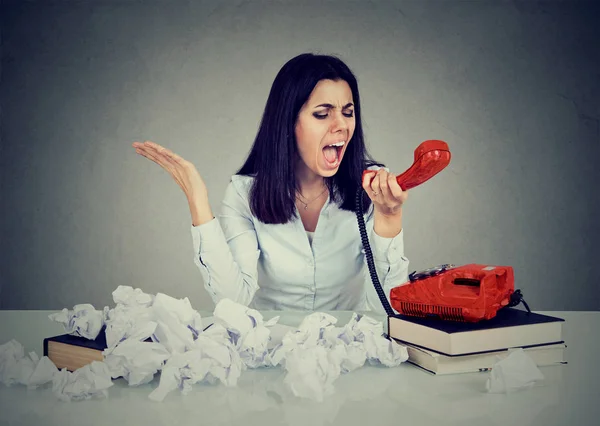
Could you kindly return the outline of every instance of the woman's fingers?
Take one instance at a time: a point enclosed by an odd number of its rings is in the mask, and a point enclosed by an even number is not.
[[[146,150],[154,155],[155,158],[162,164],[166,166],[172,166],[171,155],[172,157],[172,152],[168,149],[160,145],[151,142],[146,145]]]
[[[363,189],[368,193],[370,193],[371,189],[370,188],[371,183],[376,173],[377,172],[373,171],[365,174],[364,175],[362,185]]]
[[[136,142],[132,144],[137,153],[147,158],[156,163],[166,170],[181,188],[188,197],[203,191],[204,184],[194,165],[180,156],[168,149],[160,145],[150,141]]]
[[[380,169],[379,178],[379,191],[381,195],[384,200],[388,200],[390,197],[391,192],[390,191],[388,179],[392,175],[383,169]]]
[[[402,199],[403,196],[406,197],[403,192],[402,189],[398,183],[396,178],[393,174],[389,174],[388,177],[388,186],[390,190],[391,195],[396,199]]]
[[[363,188],[367,193],[369,197],[372,201],[375,196],[377,196],[377,192],[374,188],[374,185],[378,185],[379,184],[375,184],[378,175],[377,171],[373,171],[372,173],[367,173],[364,178],[363,181]]]
[[[187,161],[177,154],[173,152],[169,152],[169,159],[172,163],[182,167],[186,167],[190,164]]]
[[[157,151],[164,148],[162,146],[154,142],[150,141],[146,141],[142,144],[145,146],[153,149]]]
[[[182,164],[184,160],[179,156],[170,150],[166,148],[164,148],[161,152],[167,162],[173,167],[177,169],[183,168],[183,164]]]
[[[177,165],[172,163],[169,159],[168,154],[163,147],[156,144],[151,144],[145,143],[140,145],[136,145],[136,152],[140,154],[154,162],[160,166],[166,171],[175,179],[177,183],[180,183],[181,178],[179,170]]]
[[[179,167],[185,166],[186,162],[187,161],[169,149],[167,148],[152,142],[148,142],[148,147],[156,152],[159,157],[170,164],[174,166],[181,166]]]
[[[389,193],[389,189],[387,185],[387,177],[388,173],[382,168],[378,170],[367,174],[363,182],[363,189],[368,193],[369,197],[373,200],[378,197],[383,197],[384,195]]]
[[[407,191],[403,191],[398,183],[395,175],[382,168],[375,173],[367,175],[363,183],[363,187],[369,194],[372,199],[376,198],[381,201],[387,203],[395,203],[398,201],[404,201],[407,197]]]
[[[151,151],[142,145],[139,145],[135,147],[136,154],[137,153],[147,158],[152,161],[157,162],[157,159],[156,159],[154,154],[150,152]]]
[[[382,195],[381,174],[386,171],[382,169],[379,169],[373,179],[371,183],[371,194],[373,197],[377,197]]]
[[[176,181],[178,181],[181,185],[185,185],[182,183],[188,179],[186,177],[189,173],[191,164],[170,150],[166,148],[162,147],[158,153],[162,161],[166,163],[170,172]]]
[[[140,153],[151,160],[160,165],[160,166],[164,168],[167,166],[166,161],[160,153],[158,152],[153,148],[147,145],[144,145],[136,150],[140,152]]]

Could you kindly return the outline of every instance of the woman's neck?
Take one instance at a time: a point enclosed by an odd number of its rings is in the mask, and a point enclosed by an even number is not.
[[[306,197],[310,197],[311,195],[315,195],[323,191],[325,187],[325,179],[321,176],[316,174],[309,169],[305,167],[306,168],[297,168],[296,178],[298,185],[298,189],[301,194]]]

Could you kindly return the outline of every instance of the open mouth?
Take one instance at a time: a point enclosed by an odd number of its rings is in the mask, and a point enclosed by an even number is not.
[[[345,144],[345,141],[340,141],[335,143],[327,145],[323,148],[323,152],[326,165],[329,167],[334,168],[338,166],[341,160],[341,156],[343,148]]]

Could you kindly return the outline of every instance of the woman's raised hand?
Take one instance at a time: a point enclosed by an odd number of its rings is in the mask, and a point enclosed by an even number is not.
[[[168,149],[160,145],[150,141],[142,142],[134,142],[132,145],[137,153],[151,160],[159,165],[170,174],[183,191],[188,201],[190,208],[194,225],[199,225],[213,218],[208,201],[208,197],[206,185],[194,165]]]

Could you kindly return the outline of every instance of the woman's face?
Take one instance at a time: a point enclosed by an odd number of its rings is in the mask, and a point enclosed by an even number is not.
[[[315,87],[309,98],[300,110],[295,129],[297,145],[301,160],[298,171],[308,177],[312,174],[325,177],[333,176],[337,171],[355,128],[354,106],[351,89],[346,81],[321,80]]]

